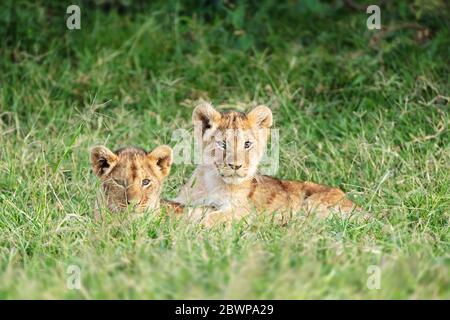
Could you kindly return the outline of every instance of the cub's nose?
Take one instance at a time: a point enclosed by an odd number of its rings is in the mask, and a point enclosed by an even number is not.
[[[237,170],[241,168],[243,166],[241,165],[227,164],[228,166],[234,170]]]

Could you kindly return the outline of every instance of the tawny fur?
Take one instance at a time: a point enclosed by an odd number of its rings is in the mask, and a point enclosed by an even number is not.
[[[247,114],[233,111],[219,113],[208,103],[202,103],[195,108],[193,115],[194,124],[201,128],[197,131],[203,147],[203,162],[198,166],[189,180],[182,188],[175,201],[182,204],[215,206],[219,211],[209,216],[207,224],[213,224],[218,221],[230,221],[234,219],[239,219],[251,212],[279,213],[283,215],[295,211],[299,211],[324,217],[328,216],[332,211],[347,214],[353,210],[355,206],[340,189],[309,182],[283,180],[272,177],[257,174],[257,167],[261,160],[272,124],[272,114],[269,108],[260,105]]]
[[[104,146],[97,146],[91,149],[91,155],[90,159],[93,172],[101,179],[101,189],[98,196],[97,203],[97,207],[106,206],[110,211],[115,212],[123,211],[132,208],[131,212],[141,213],[148,210],[153,210],[164,209],[166,212],[180,214],[184,213],[197,219],[201,219],[203,211],[208,208],[187,209],[182,205],[176,202],[162,199],[160,199],[160,195],[164,179],[169,175],[172,163],[173,153],[171,148],[167,146],[160,146],[150,152],[134,147],[126,147],[113,152]],[[95,209],[95,219],[100,218],[98,208]]]

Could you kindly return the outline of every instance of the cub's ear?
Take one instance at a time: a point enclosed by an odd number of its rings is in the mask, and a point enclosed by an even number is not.
[[[259,105],[247,114],[247,117],[252,125],[253,126],[255,126],[259,128],[268,128],[272,126],[272,112],[268,107],[263,105]]]
[[[91,149],[90,159],[93,172],[96,176],[101,177],[107,173],[117,164],[118,160],[118,156],[116,155],[110,150],[106,147],[101,145],[100,146],[96,146]]]
[[[197,105],[193,112],[192,120],[194,125],[201,124],[202,128],[202,135],[209,129],[215,127],[221,118],[221,114],[217,111],[214,108],[210,103],[202,102],[198,105]]]
[[[172,149],[168,146],[167,145],[163,145],[156,148],[148,154],[148,156],[149,160],[157,166],[161,173],[163,177],[165,177],[169,174],[170,170],[173,160],[173,153]]]

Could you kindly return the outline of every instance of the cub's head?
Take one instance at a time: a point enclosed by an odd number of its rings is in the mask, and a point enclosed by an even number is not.
[[[224,182],[230,184],[239,184],[253,177],[264,153],[272,124],[272,112],[268,107],[260,105],[248,113],[243,113],[236,111],[217,112],[210,103],[201,103],[195,109],[193,113],[193,120],[195,127],[195,136],[202,141],[203,155],[202,163],[211,165]]]
[[[161,188],[164,178],[169,174],[173,156],[171,147],[165,146],[160,146],[150,152],[134,147],[126,147],[113,152],[104,146],[97,146],[92,148],[90,158],[92,169],[95,175],[101,179],[102,183],[102,191],[108,208],[113,211],[120,211],[126,209],[129,205],[138,212],[142,212],[146,209],[153,209],[158,207]]]

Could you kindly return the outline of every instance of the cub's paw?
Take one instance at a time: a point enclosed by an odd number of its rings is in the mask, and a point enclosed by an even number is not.
[[[228,213],[221,211],[214,211],[209,213],[202,219],[201,224],[207,228],[209,228],[225,224],[229,228],[233,219],[232,215]]]

